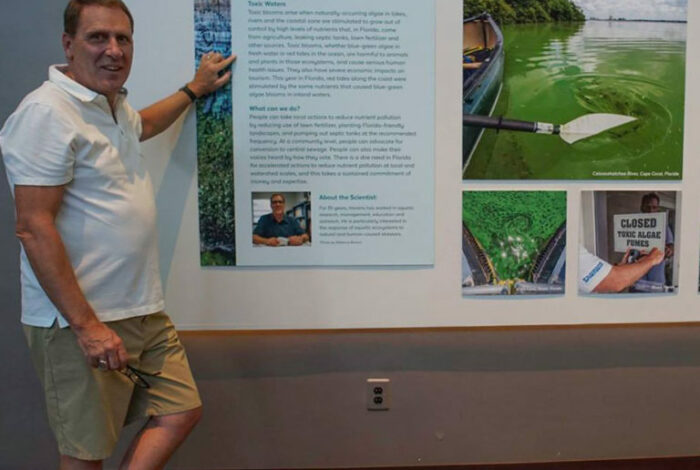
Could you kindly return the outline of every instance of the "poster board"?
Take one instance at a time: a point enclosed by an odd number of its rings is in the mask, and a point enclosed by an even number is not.
[[[192,112],[173,129],[144,146],[156,187],[159,218],[161,265],[168,311],[182,329],[284,329],[373,328],[596,324],[698,321],[700,306],[698,295],[699,189],[693,182],[700,176],[700,163],[692,150],[700,147],[700,136],[691,131],[684,134],[683,180],[679,181],[491,181],[461,181],[461,99],[459,49],[462,33],[461,1],[436,0],[435,97],[435,182],[434,225],[423,228],[435,235],[433,266],[328,267],[227,267],[205,268],[200,267],[197,201],[195,120]],[[466,190],[566,191],[567,257],[564,295],[531,297],[462,297],[460,261],[462,193]],[[583,190],[655,190],[680,191],[683,202],[677,228],[682,260],[678,269],[679,291],[670,296],[645,295],[632,298],[579,297],[576,286],[576,249],[584,226],[579,219],[588,206],[582,203]],[[191,79],[194,53],[192,0],[155,0],[147,2],[128,1],[136,19],[136,56],[129,86],[132,105],[140,108]],[[686,87],[685,127],[690,130],[700,125],[700,93],[691,86]],[[687,57],[694,57],[700,49],[700,33],[692,26],[700,21],[700,12],[694,3],[688,5]],[[691,60],[687,62],[686,83],[693,84],[700,78],[700,68]]]

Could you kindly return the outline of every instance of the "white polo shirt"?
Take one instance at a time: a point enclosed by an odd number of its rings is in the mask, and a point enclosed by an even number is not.
[[[0,143],[11,191],[17,185],[51,186],[66,185],[62,204],[56,219],[56,223],[81,289],[101,321],[111,321],[162,311],[164,306],[158,263],[155,202],[152,184],[144,165],[139,140],[142,128],[139,114],[127,104],[125,90],[117,100],[115,118],[105,97],[86,88],[64,75],[60,65],[49,68],[49,80],[25,97],[0,131]],[[23,249],[21,253],[22,322],[28,325],[48,327],[58,318],[61,328],[68,324],[40,287]]]
[[[591,293],[599,283],[608,275],[612,268],[612,265],[592,254],[581,245],[579,248],[579,291],[582,293]]]

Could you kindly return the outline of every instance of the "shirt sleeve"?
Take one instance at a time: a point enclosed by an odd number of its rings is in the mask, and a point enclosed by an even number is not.
[[[267,238],[265,235],[265,229],[266,215],[264,215],[259,218],[257,223],[253,231],[253,234],[256,235]]]
[[[65,184],[72,180],[75,160],[73,141],[75,134],[73,128],[67,120],[51,107],[40,103],[29,103],[11,115],[0,133],[0,145],[9,181],[13,189],[15,185],[57,186]]]
[[[142,121],[140,113],[136,110],[127,102],[125,102],[125,109],[127,116],[128,121],[133,130],[140,140],[142,133]]]
[[[583,246],[579,246],[579,291],[583,293],[591,293],[599,283],[605,279],[612,269],[612,265],[608,263],[587,251]]]

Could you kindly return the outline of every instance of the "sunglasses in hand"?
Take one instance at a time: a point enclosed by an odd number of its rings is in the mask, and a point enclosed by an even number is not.
[[[145,378],[144,376],[149,376],[151,377],[160,375],[162,373],[160,371],[153,373],[148,373],[141,370],[135,368],[129,365],[128,365],[123,369],[119,370],[119,372],[129,378],[133,383],[139,387],[144,388],[150,388],[150,384]]]

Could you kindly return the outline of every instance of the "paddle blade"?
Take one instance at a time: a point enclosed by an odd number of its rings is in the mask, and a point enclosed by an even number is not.
[[[562,125],[560,133],[561,138],[568,143],[572,144],[578,141],[595,135],[613,128],[636,120],[636,118],[630,116],[602,113],[595,113],[582,116],[566,124]]]

